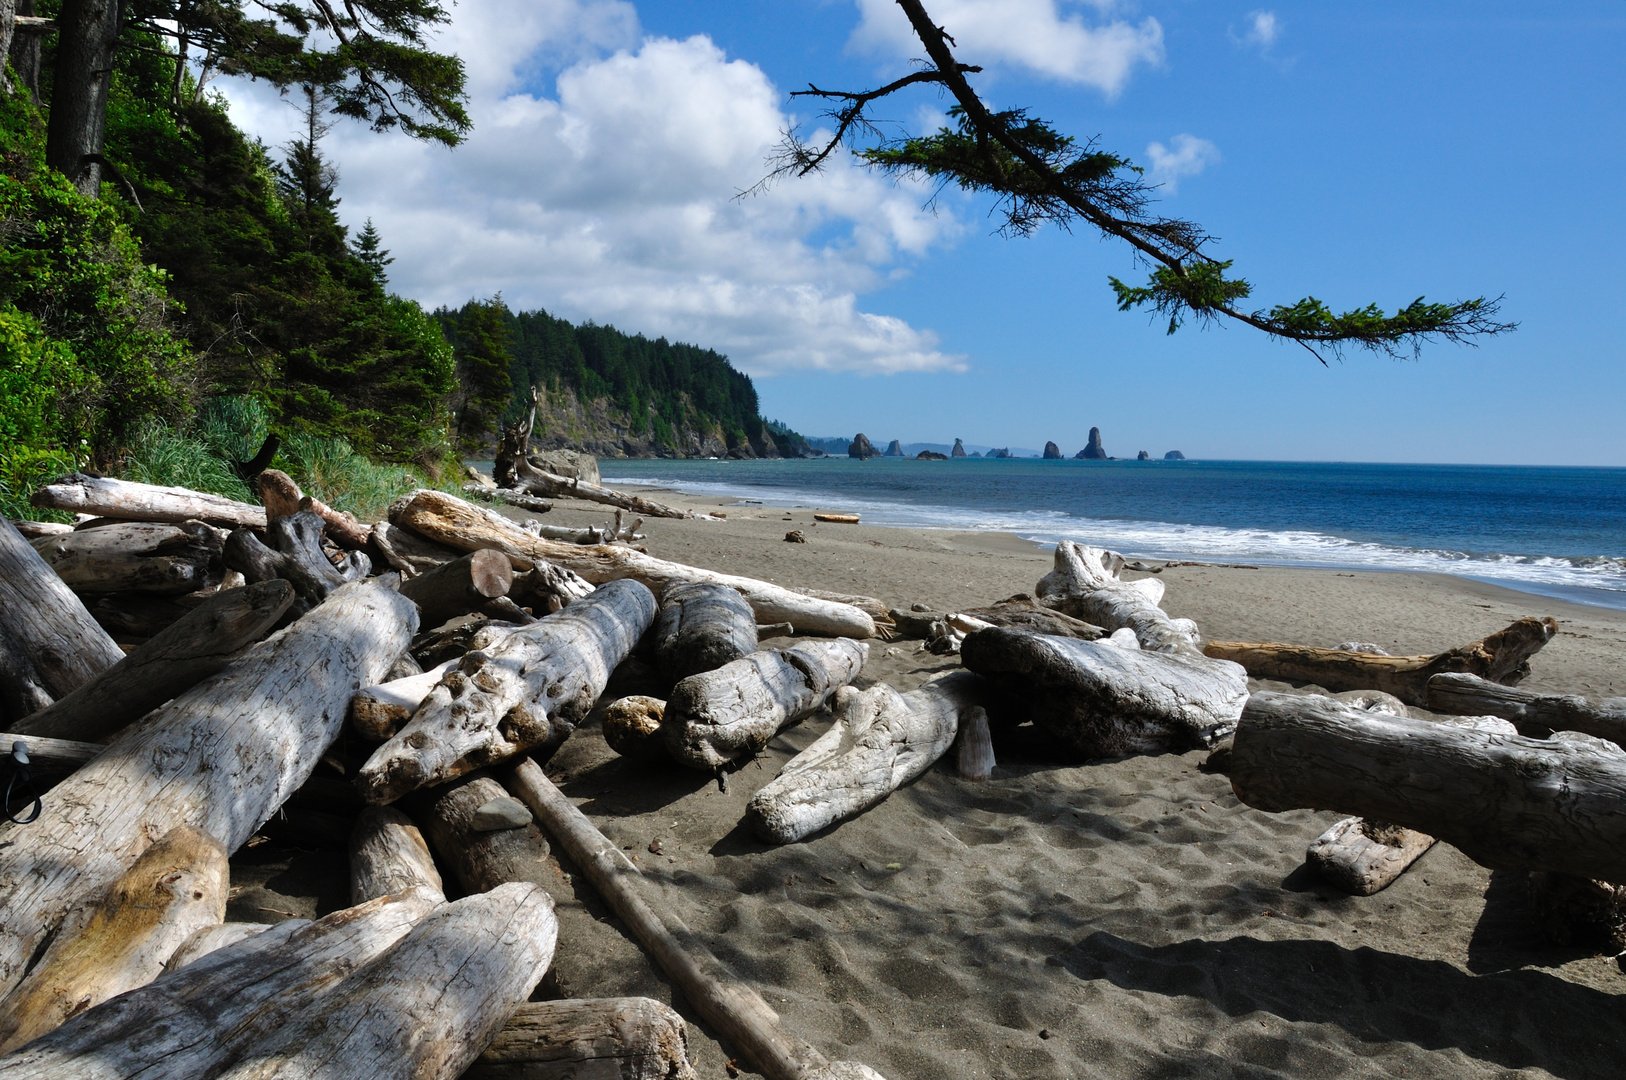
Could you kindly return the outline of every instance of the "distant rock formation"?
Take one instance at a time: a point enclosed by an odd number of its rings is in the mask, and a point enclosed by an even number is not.
[[[1171,450],[1164,455],[1164,460],[1186,460],[1185,456],[1181,451],[1175,450]]]
[[[963,446],[962,440],[956,437],[950,456],[954,458],[965,458],[967,454]]]
[[[544,471],[570,479],[578,479],[585,483],[601,485],[602,481],[599,466],[593,455],[569,449],[557,449],[530,453],[528,457],[531,463]]]
[[[949,460],[948,456],[934,451],[924,450],[915,456],[915,460],[934,461],[944,461]]]
[[[892,457],[903,457],[904,455],[902,450],[900,440],[894,439],[889,444],[883,456]]]
[[[998,449],[993,449],[988,452],[986,456],[991,459],[1009,459],[1011,456],[1009,448],[1002,448]]]
[[[1140,450],[1137,455],[1137,460],[1141,461],[1150,460],[1150,456],[1148,452],[1144,450]]]
[[[1076,459],[1091,460],[1106,460],[1108,456],[1103,445],[1099,427],[1091,427],[1087,445],[1076,455]]]
[[[1043,451],[1043,459],[1048,460],[1061,460],[1063,457],[1058,445],[1053,441],[1047,441]]]
[[[965,457],[969,458],[974,459],[979,459],[984,457],[983,452],[972,452]]]
[[[859,432],[848,448],[848,457],[862,460],[879,456],[879,452],[862,432]]]

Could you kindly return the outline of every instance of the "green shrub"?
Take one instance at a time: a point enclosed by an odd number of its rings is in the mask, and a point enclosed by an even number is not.
[[[398,466],[380,465],[355,452],[347,441],[294,433],[283,441],[277,464],[298,482],[303,490],[337,509],[348,511],[367,521],[382,519],[392,499],[423,484],[423,479],[412,470]]]
[[[177,431],[160,421],[150,420],[137,429],[124,456],[121,472],[125,479],[157,485],[182,487],[252,503],[258,502],[246,485],[237,477],[226,460],[216,454],[208,442],[197,434]]]

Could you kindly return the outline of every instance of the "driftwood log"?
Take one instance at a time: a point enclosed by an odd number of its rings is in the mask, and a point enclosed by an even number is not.
[[[521,1005],[487,1048],[463,1074],[464,1080],[692,1080],[684,1020],[670,1008],[647,997],[529,1002]]]
[[[1502,685],[1468,673],[1441,673],[1428,679],[1425,707],[1437,712],[1462,715],[1487,715],[1500,717],[1513,723],[1522,734],[1540,738],[1552,731],[1574,731],[1626,745],[1626,698],[1612,698],[1595,701],[1576,695],[1544,694]]]
[[[665,760],[669,756],[661,729],[664,718],[666,701],[646,695],[629,695],[613,702],[604,709],[601,721],[601,730],[606,742],[612,750],[625,757],[646,762]]]
[[[714,670],[756,651],[758,645],[756,620],[752,609],[739,592],[726,586],[707,583],[684,583],[670,586],[662,596],[662,605],[652,630],[657,665],[663,676],[674,683],[688,676]]]
[[[465,493],[489,501],[500,502],[536,513],[549,513],[553,508],[553,503],[545,499],[512,489],[499,489],[485,484],[467,483],[461,486]]]
[[[225,667],[246,647],[264,638],[296,599],[290,583],[277,580],[219,592],[97,676],[47,708],[13,725],[17,733],[88,742],[103,742],[126,725]]]
[[[373,524],[370,536],[372,547],[383,556],[386,563],[403,574],[404,578],[410,578],[458,558],[463,552],[429,541],[411,530],[400,529],[384,521]]]
[[[340,546],[352,550],[361,550],[367,547],[370,539],[371,526],[362,523],[350,513],[335,510],[312,496],[308,505],[302,501],[307,497],[292,478],[280,470],[266,469],[258,474],[255,484],[257,493],[266,509],[268,520],[292,516],[306,507],[322,519],[326,535]]]
[[[833,694],[858,676],[869,654],[867,645],[846,639],[800,643],[787,649],[757,652],[714,670],[678,681],[667,701],[661,730],[673,759],[694,768],[713,772],[755,755],[783,728],[823,707]]]
[[[124,653],[94,620],[79,599],[8,521],[0,522],[0,670],[16,688],[7,696],[8,720],[21,719],[12,710],[62,697],[119,661]]]
[[[249,583],[282,578],[293,585],[302,603],[296,610],[301,611],[319,604],[334,590],[348,582],[364,578],[371,570],[370,558],[362,552],[350,552],[341,567],[336,567],[324,553],[322,546],[324,523],[318,515],[307,509],[290,516],[273,519],[267,530],[273,546],[267,547],[251,530],[239,529],[228,537],[225,547],[225,564],[241,573]]]
[[[676,509],[646,498],[630,495],[581,480],[563,477],[538,469],[523,455],[515,459],[515,488],[521,491],[554,498],[569,498],[589,501],[652,517],[681,519],[693,517],[690,512]]]
[[[1118,577],[1125,564],[1118,554],[1062,540],[1055,551],[1053,569],[1036,585],[1036,596],[1042,605],[1103,628],[1108,633],[1127,627],[1133,631],[1142,649],[1156,652],[1175,653],[1196,652],[1196,626],[1188,620],[1173,619],[1159,607],[1165,584],[1157,577],[1125,582]]]
[[[198,521],[174,523],[120,522],[31,541],[32,546],[73,591],[80,594],[125,593],[147,593],[174,596],[218,585],[226,571],[222,558],[222,535],[213,527]]]
[[[961,654],[965,666],[987,678],[995,690],[1024,704],[1035,722],[1083,756],[1096,757],[1186,749],[1209,744],[1233,731],[1248,695],[1246,674],[1239,665],[1205,658],[1188,645],[1165,652],[1121,648],[1111,642],[1054,637],[1011,628],[993,628],[966,637]]]
[[[1311,683],[1333,691],[1376,689],[1394,695],[1407,704],[1428,708],[1428,680],[1440,673],[1469,673],[1511,687],[1529,674],[1529,658],[1557,633],[1557,622],[1551,618],[1526,617],[1477,642],[1431,656],[1395,656],[1276,643],[1208,642],[1204,648],[1205,655],[1241,663],[1253,678],[1280,680],[1300,684]]]
[[[9,991],[20,979],[31,955],[74,909],[104,892],[161,835],[182,824],[200,828],[236,851],[308,777],[340,731],[355,687],[374,683],[406,647],[417,619],[414,605],[383,583],[351,584],[285,630],[252,648],[239,660],[117,735],[106,751],[59,785],[40,818],[28,826],[0,826],[0,909],[7,913],[0,931],[0,990]]]
[[[547,525],[532,519],[522,523],[521,528],[531,535],[547,539],[585,545],[605,544],[615,542],[631,542],[644,539],[644,535],[636,531],[643,523],[644,518],[638,517],[629,525],[623,523],[623,511],[617,509],[614,520],[603,526],[592,526],[578,527]]]
[[[225,922],[201,928],[188,937],[171,955],[164,965],[165,973],[176,971],[209,954],[240,942],[270,929],[273,923]]]
[[[409,817],[393,807],[369,806],[359,814],[350,836],[349,854],[352,904],[358,904],[413,888],[420,888],[445,900],[442,880],[422,834]]]
[[[73,1016],[112,997],[147,984],[161,974],[168,958],[197,930],[221,923],[225,913],[229,876],[227,852],[216,839],[188,826],[179,826],[151,845],[96,905],[82,910],[73,925],[64,925],[25,979],[0,1002],[0,1056],[50,1031]]]
[[[529,570],[515,575],[509,595],[518,603],[531,609],[540,616],[552,613],[591,593],[594,586],[580,575],[549,563],[538,563]]]
[[[30,760],[28,765],[32,779],[41,790],[61,780],[105,751],[105,744],[56,739],[18,733],[0,733],[0,754],[9,754],[15,742],[24,742]]]
[[[640,581],[658,595],[674,583],[704,581],[731,586],[745,596],[760,623],[790,622],[799,633],[860,638],[875,637],[875,621],[869,614],[850,604],[820,599],[763,581],[713,572],[657,559],[627,547],[615,545],[581,546],[549,541],[531,536],[504,517],[444,493],[420,489],[397,501],[390,509],[390,521],[435,541],[465,550],[492,548],[502,551],[523,571],[545,561],[572,570],[593,584],[627,577]]]
[[[187,489],[152,485],[75,473],[38,489],[29,500],[34,506],[122,520],[154,522],[177,522],[196,520],[219,526],[264,529],[267,525],[267,514],[261,507]]]
[[[540,822],[632,934],[680,989],[702,1018],[740,1052],[743,1058],[770,1080],[881,1080],[878,1073],[854,1062],[829,1062],[819,1050],[780,1029],[777,1015],[757,993],[746,986],[706,949],[675,915],[658,913],[641,894],[642,877],[635,865],[588,820],[585,815],[548,780],[538,765],[529,759],[507,773],[506,784],[534,812]]]
[[[1320,696],[1260,692],[1250,697],[1234,739],[1229,772],[1235,794],[1245,803],[1270,812],[1306,808],[1353,814],[1436,836],[1489,868],[1542,870],[1626,883],[1626,757],[1579,743],[1496,734],[1365,712]]]
[[[485,549],[467,554],[453,561],[426,571],[402,583],[400,591],[420,606],[420,626],[427,628],[437,627],[450,619],[479,609],[492,600],[507,596],[516,576],[510,562],[501,552]]]
[[[487,803],[509,795],[499,782],[487,775],[464,778],[435,790],[419,816],[431,846],[463,892],[469,894],[488,891],[506,882],[530,882],[541,885],[553,883],[557,872],[547,860],[551,848],[534,821],[520,828],[485,831],[474,828],[476,810]]]
[[[406,724],[435,687],[460,661],[453,658],[423,672],[358,690],[351,698],[350,717],[353,728],[363,737],[375,742],[387,741]]]
[[[134,1080],[158,1076],[214,1077],[306,1008],[321,1002],[330,989],[398,943],[421,920],[441,904],[434,897],[412,891],[336,912],[313,923],[292,918],[239,942],[220,948],[141,988],[112,999],[77,1016],[49,1034],[0,1059],[2,1080]]]
[[[883,683],[862,691],[846,685],[836,691],[832,711],[836,719],[831,728],[785,765],[778,776],[752,796],[746,811],[758,837],[773,843],[792,843],[869,808],[926,771],[947,752],[958,734],[961,715],[981,704],[987,687],[983,679],[969,671],[954,671],[928,681],[917,690],[904,694]]]
[[[995,626],[1013,627],[1050,635],[1095,640],[1105,636],[1105,631],[1100,627],[1038,604],[1025,596],[1019,596],[984,607],[965,609],[960,613]],[[892,609],[889,614],[901,638],[928,639],[934,637],[934,624],[943,620],[945,616],[932,612],[917,612]]]
[[[395,946],[309,1004],[280,1029],[245,1050],[237,1064],[219,1075],[225,1080],[408,1077],[418,1080],[455,1080],[495,1036],[544,975],[553,955],[557,932],[552,897],[537,885],[513,883],[436,908]]]
[[[445,782],[481,767],[527,751],[548,755],[566,739],[603,691],[614,668],[630,653],[653,619],[657,605],[651,592],[636,581],[614,581],[601,586],[589,597],[505,637],[488,652],[466,653],[456,671],[447,674],[401,731],[376,750],[358,773],[358,787],[370,803],[388,803],[419,787]]]

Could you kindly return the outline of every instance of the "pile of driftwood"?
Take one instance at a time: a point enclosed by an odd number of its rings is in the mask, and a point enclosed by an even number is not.
[[[75,474],[40,490],[35,504],[77,514],[74,525],[0,521],[0,741],[18,751],[3,765],[24,800],[42,792],[39,816],[0,826],[0,1077],[162,1076],[691,1077],[683,1021],[665,1005],[642,999],[529,1002],[552,959],[557,927],[546,882],[550,835],[733,1050],[771,1078],[875,1078],[862,1064],[832,1061],[783,1030],[769,1007],[645,897],[637,870],[549,782],[538,767],[604,697],[611,674],[643,644],[672,680],[709,675],[757,652],[757,626],[845,638],[800,643],[782,665],[807,681],[783,706],[803,716],[855,677],[884,610],[659,560],[623,542],[552,537],[441,491],[412,492],[379,523],[364,523],[304,495],[288,476],[269,470],[256,478],[261,507],[192,492]],[[319,919],[266,925],[224,923],[232,854],[264,827],[301,828],[348,826],[353,906]],[[765,719],[708,708],[703,695],[693,705],[716,730],[685,742],[697,759],[724,761],[762,743]],[[718,643],[708,629],[721,613],[732,639]],[[785,673],[767,664],[762,685]]]

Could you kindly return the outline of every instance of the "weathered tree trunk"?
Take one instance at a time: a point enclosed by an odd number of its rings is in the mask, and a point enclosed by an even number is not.
[[[879,1080],[878,1074],[854,1063],[830,1062],[817,1049],[780,1029],[777,1014],[706,949],[676,915],[656,912],[640,894],[641,874],[622,852],[599,832],[580,810],[553,785],[535,762],[524,760],[504,778],[511,791],[531,808],[539,821],[627,928],[680,989],[700,1015],[740,1052],[747,1062],[771,1080]]]
[[[627,577],[640,581],[658,594],[677,582],[710,582],[734,587],[749,601],[760,623],[790,622],[799,633],[865,638],[876,636],[874,619],[852,605],[814,598],[767,582],[718,573],[657,559],[623,546],[580,546],[547,541],[530,535],[501,516],[441,492],[420,490],[396,502],[389,511],[392,523],[461,550],[494,548],[508,555],[518,569],[526,569],[545,561],[572,570],[594,584]]]
[[[666,703],[660,699],[643,695],[631,695],[617,700],[606,707],[602,716],[601,727],[606,743],[620,755],[642,761],[659,761],[669,757],[661,728],[664,718]]]
[[[479,609],[489,601],[508,594],[515,577],[511,562],[500,552],[484,549],[463,556],[454,561],[427,571],[401,584],[401,592],[419,605],[421,625],[427,628],[437,627],[451,618]]]
[[[653,628],[656,662],[663,676],[674,682],[691,675],[714,670],[756,651],[758,643],[754,611],[739,592],[726,586],[706,583],[672,585],[662,596],[662,606]]]
[[[434,668],[450,660],[459,660],[470,651],[489,651],[516,628],[512,625],[494,621],[481,614],[420,634],[412,643],[411,654],[415,661],[427,669]]]
[[[693,1080],[695,1074],[689,1065],[685,1023],[671,1008],[649,998],[615,998],[523,1003],[477,1060],[463,1074],[464,1080]]]
[[[15,0],[0,0],[0,90],[10,94],[12,88],[9,73],[6,69],[14,34],[17,4]]]
[[[350,709],[352,727],[364,737],[375,742],[387,741],[405,725],[444,676],[456,667],[459,661],[454,659],[445,661],[425,672],[358,690],[352,698]]]
[[[243,1056],[245,1050],[278,1030],[304,1009],[318,1005],[335,985],[395,945],[440,902],[428,895],[412,891],[332,913],[314,923],[293,918],[234,944],[220,948],[155,981],[76,1016],[56,1030],[0,1060],[2,1080],[135,1080],[153,1077],[213,1077]]]
[[[33,969],[0,1003],[0,1056],[50,1031],[73,1016],[112,997],[144,985],[160,975],[168,958],[198,929],[219,924],[224,918],[229,881],[228,854],[216,839],[188,826],[179,826],[150,846],[99,902],[83,910],[72,925],[64,925]]]
[[[1248,695],[1246,674],[1239,665],[1208,659],[1188,648],[1162,652],[1122,649],[1108,642],[1046,636],[1012,628],[993,628],[966,637],[961,654],[964,665],[989,679],[998,693],[1007,694],[1029,707],[1033,720],[1086,758],[1186,749],[1211,743],[1233,730]]]
[[[240,650],[264,637],[294,602],[294,591],[287,582],[278,580],[220,592],[112,666],[48,708],[12,725],[19,734],[101,743],[123,727],[233,662]]]
[[[303,783],[341,729],[354,688],[376,682],[409,642],[417,615],[413,604],[383,583],[358,583],[336,592],[328,602],[248,652],[233,664],[116,736],[106,751],[59,786],[39,819],[29,826],[0,826],[0,909],[7,914],[0,932],[0,990],[15,986],[35,949],[73,909],[106,890],[158,836],[183,823],[202,829],[235,851]]]
[[[351,513],[335,510],[312,496],[308,507],[302,502],[307,497],[292,478],[280,470],[266,469],[258,474],[256,489],[269,519],[293,516],[306,507],[323,520],[326,535],[340,546],[352,550],[361,550],[367,547],[371,534],[371,526],[362,523]]]
[[[1626,883],[1626,757],[1563,740],[1540,741],[1364,712],[1323,697],[1261,692],[1250,697],[1233,744],[1229,775],[1239,800],[1271,813],[1304,807],[1353,814],[1436,836],[1489,868],[1545,870]]]
[[[175,596],[218,585],[223,576],[222,539],[215,529],[199,521],[171,524],[145,523],[117,523],[35,540],[30,543],[73,591],[82,594],[129,592]]]
[[[11,638],[0,624],[0,721],[20,726],[24,719],[49,707],[53,702],[52,696],[45,687],[43,678],[21,645]]]
[[[992,744],[988,718],[985,709],[979,706],[964,711],[960,714],[957,750],[957,772],[964,779],[976,781],[987,780],[996,764]]]
[[[1443,673],[1430,677],[1427,683],[1425,707],[1437,712],[1464,715],[1487,715],[1500,717],[1513,723],[1521,734],[1542,738],[1552,731],[1576,731],[1626,745],[1626,698],[1610,698],[1594,702],[1577,695],[1544,694],[1502,685],[1468,673]]]
[[[518,602],[533,609],[539,616],[552,613],[591,593],[594,586],[578,574],[550,563],[537,563],[531,569],[516,575],[509,595]]]
[[[1039,605],[1030,600],[1014,598],[985,607],[965,609],[960,613],[993,625],[1019,628],[1053,636],[1075,637],[1085,640],[1095,640],[1107,635],[1101,627]],[[941,614],[929,612],[921,613],[892,610],[890,616],[901,637],[925,639],[932,637],[932,624],[944,618]]]
[[[617,510],[615,520],[603,526],[591,526],[579,527],[546,525],[533,520],[524,522],[520,527],[529,534],[545,539],[567,542],[580,545],[596,545],[617,542],[631,542],[645,537],[635,529],[642,526],[644,519],[640,517],[635,519],[631,525],[622,524],[622,511]]]
[[[0,636],[6,644],[0,650],[12,658],[3,666],[14,669],[11,673],[25,678],[38,689],[24,692],[26,697],[38,702],[40,691],[54,699],[62,697],[121,660],[124,653],[90,616],[84,604],[7,520],[0,523]]]
[[[271,923],[223,922],[196,930],[180,944],[164,964],[165,974],[177,971],[209,954],[257,935],[271,928]]]
[[[1204,648],[1205,655],[1241,663],[1252,677],[1318,685],[1332,691],[1375,689],[1390,693],[1410,705],[1428,707],[1428,682],[1435,674],[1460,672],[1478,675],[1500,684],[1515,685],[1530,673],[1528,659],[1558,632],[1555,619],[1526,617],[1485,639],[1432,656],[1394,656],[1274,643],[1208,642]]]
[[[430,541],[412,531],[395,527],[386,521],[373,524],[370,536],[374,548],[383,555],[388,564],[409,579],[458,558],[461,552]]]
[[[628,655],[653,620],[657,604],[649,590],[633,580],[601,585],[590,597],[507,636],[487,653],[470,652],[433,690],[409,723],[370,757],[358,774],[358,786],[370,803],[388,803],[419,787],[443,782],[527,750],[549,755],[589,712],[617,664]]]
[[[906,695],[883,683],[862,691],[846,685],[835,692],[833,726],[785,765],[778,776],[754,795],[746,808],[757,835],[770,843],[792,843],[867,809],[922,774],[947,752],[957,736],[961,714],[981,704],[987,688],[983,678],[965,670],[936,677]]]
[[[275,548],[267,547],[248,529],[238,529],[231,534],[225,545],[225,564],[242,573],[247,581],[254,582],[281,578],[291,583],[305,605],[313,607],[346,582],[364,578],[371,570],[370,557],[357,551],[346,556],[344,567],[337,567],[328,559],[321,546],[324,524],[319,516],[307,509],[290,516],[274,518],[267,530]]]
[[[38,17],[36,0],[16,0],[15,8],[18,22],[10,50],[11,60],[21,86],[29,91],[32,100],[36,107],[40,104],[39,79],[41,66],[42,38],[51,22]]]
[[[837,689],[857,678],[868,656],[868,646],[846,639],[800,643],[788,649],[763,651],[742,658],[713,671],[692,676],[677,683],[667,701],[662,730],[669,751],[677,762],[711,772],[755,755],[783,728],[823,707]]]
[[[103,152],[107,101],[114,67],[113,56],[121,26],[121,6],[118,0],[66,0],[58,18],[59,33],[52,100],[47,132],[46,165],[63,173],[88,198],[98,197],[101,174],[99,159]]]
[[[634,496],[579,480],[560,476],[537,469],[522,455],[515,459],[515,489],[555,498],[570,498],[590,501],[619,508],[652,517],[681,519],[693,516],[690,512],[679,510],[645,498]]]
[[[32,779],[40,789],[58,782],[101,754],[107,748],[103,744],[58,739],[9,732],[0,734],[0,754],[9,754],[16,740],[24,742],[30,759],[29,768]]]
[[[261,507],[183,488],[165,487],[75,473],[38,489],[30,499],[34,506],[125,520],[174,523],[195,520],[218,526],[264,529],[267,525],[267,514]]]
[[[504,503],[535,513],[549,513],[555,505],[548,500],[513,489],[499,489],[476,483],[467,483],[462,486],[462,490],[466,493],[482,499]]]
[[[455,1080],[487,1046],[544,975],[553,955],[557,931],[551,896],[537,885],[515,883],[438,907],[395,946],[302,1010],[279,1030],[246,1050],[237,1064],[221,1074],[222,1080],[301,1080],[318,1077],[369,1080],[379,1077],[410,1077],[414,1080]]]
[[[443,883],[423,836],[409,817],[393,807],[369,806],[358,817],[350,837],[351,903],[357,904],[417,887],[444,896]]]
[[[506,882],[529,882],[541,885],[549,884],[557,873],[547,861],[550,848],[535,822],[519,828],[484,831],[474,828],[475,812],[482,806],[509,793],[491,776],[480,775],[456,781],[433,793],[421,817],[430,843],[463,892],[469,894],[489,891]]]
[[[59,522],[46,522],[27,520],[12,519],[11,523],[25,539],[32,541],[45,537],[74,533],[75,529],[73,525]]]
[[[1142,648],[1153,652],[1190,654],[1196,651],[1196,627],[1187,620],[1174,620],[1158,606],[1164,591],[1163,581],[1154,577],[1126,583],[1117,578],[1123,566],[1123,559],[1114,553],[1062,540],[1055,551],[1053,570],[1038,582],[1035,592],[1041,604],[1101,627],[1108,633],[1126,627],[1133,631]]]

